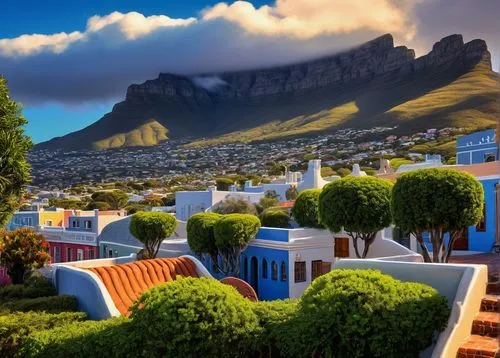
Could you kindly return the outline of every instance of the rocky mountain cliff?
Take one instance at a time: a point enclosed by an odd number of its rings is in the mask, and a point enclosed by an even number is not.
[[[302,129],[299,134],[292,131],[289,135],[305,134],[309,132],[303,121],[315,122],[314,129],[330,130],[338,126],[370,127],[382,124],[394,124],[402,120],[392,109],[453,83],[468,73],[479,71],[494,82],[499,80],[491,69],[490,55],[483,39],[464,43],[461,35],[451,35],[436,43],[429,54],[415,59],[415,52],[403,46],[394,47],[393,37],[387,34],[346,52],[302,63],[272,68],[226,73],[185,76],[163,73],[156,79],[132,85],[128,88],[125,100],[115,105],[112,111],[87,128],[38,145],[39,148],[58,147],[69,149],[93,147],[103,149],[112,147],[136,145],[152,145],[166,139],[166,132],[170,138],[191,137],[216,137],[229,133],[250,130],[273,123],[298,125]],[[154,132],[149,128],[147,140],[109,140],[115,138],[140,138],[140,128],[153,121],[156,125]],[[479,107],[488,117],[499,113],[488,113],[494,107],[473,101],[469,109]],[[441,110],[469,99],[464,97],[457,101],[443,104]],[[444,120],[433,127],[450,125],[450,120]],[[334,110],[335,115],[327,117],[318,114]],[[490,95],[492,84],[488,83],[486,92]],[[383,115],[379,121],[372,120]],[[422,126],[428,125],[422,120]]]

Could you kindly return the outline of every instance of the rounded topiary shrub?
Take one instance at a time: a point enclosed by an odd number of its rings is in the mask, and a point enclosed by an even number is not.
[[[282,348],[294,356],[310,356],[314,353],[319,356],[346,357],[418,357],[419,352],[431,345],[434,335],[445,328],[450,311],[446,298],[442,296],[433,288],[423,284],[402,282],[375,270],[357,270],[337,269],[316,279],[305,292],[300,302],[294,326],[296,330],[295,335],[301,339],[284,341],[290,346]]]
[[[263,227],[286,228],[289,226],[290,217],[288,213],[282,210],[268,210],[261,214],[260,217],[261,223]]]
[[[292,215],[296,222],[302,227],[324,228],[320,221],[319,212],[318,208],[319,206],[319,197],[322,189],[308,189],[301,192],[300,193],[295,201],[294,205],[292,209]]]
[[[223,284],[216,280],[207,278],[180,278],[173,282],[157,286],[145,292],[133,306],[131,315],[134,331],[143,337],[143,349],[147,356],[184,357],[229,357],[245,356],[252,336],[258,329],[258,318],[251,308],[251,302],[239,294],[233,287]]]
[[[145,254],[146,252],[146,258],[155,258],[159,250],[162,241],[173,234],[177,226],[177,220],[173,215],[161,212],[136,212],[131,218],[129,228],[132,235],[144,244]]]
[[[222,215],[215,213],[207,212],[203,212],[192,215],[188,220],[186,225],[187,237],[187,241],[189,246],[192,251],[199,254],[204,253],[208,253],[215,256],[217,252],[217,248],[215,244],[214,229],[215,224],[219,221]]]

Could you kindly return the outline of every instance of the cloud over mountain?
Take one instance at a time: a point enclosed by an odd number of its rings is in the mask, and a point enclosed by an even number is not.
[[[8,80],[14,96],[28,105],[50,102],[74,104],[123,98],[127,85],[155,77],[160,72],[170,72],[191,75],[195,74],[244,69],[290,63],[347,49],[384,33],[391,32],[399,43],[415,45],[418,50],[426,50],[438,36],[430,36],[433,26],[446,32],[443,36],[453,32],[463,32],[466,38],[472,36],[493,37],[495,24],[481,24],[481,16],[470,16],[470,21],[460,12],[450,14],[462,23],[466,31],[454,30],[461,25],[446,17],[429,16],[432,11],[445,11],[450,1],[441,0],[289,0],[277,0],[273,5],[256,8],[249,2],[237,1],[231,4],[221,3],[203,10],[197,18],[175,19],[165,15],[145,16],[136,12],[124,14],[118,12],[89,18],[85,29],[68,33],[46,34],[28,34],[12,39],[0,39],[0,71]],[[489,0],[468,1],[457,0],[465,13],[469,9],[477,12],[493,14],[500,12],[500,2]],[[432,26],[424,24],[422,12],[432,20]]]

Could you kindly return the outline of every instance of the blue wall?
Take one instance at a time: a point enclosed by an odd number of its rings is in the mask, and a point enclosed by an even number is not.
[[[482,131],[463,136],[457,139],[457,164],[476,164],[485,162],[485,154],[494,154],[495,160],[499,160],[499,149],[494,140],[495,136],[495,129]]]
[[[495,186],[498,181],[497,179],[492,179],[488,180],[480,180],[483,187],[485,198],[486,226],[486,230],[483,232],[477,231],[477,226],[470,226],[468,229],[468,251],[490,252],[495,242],[496,220],[499,220],[495,202]],[[424,235],[424,240],[428,248],[432,251],[432,245],[429,240],[429,236],[426,232]],[[446,244],[449,239],[449,235],[447,233],[444,238]]]

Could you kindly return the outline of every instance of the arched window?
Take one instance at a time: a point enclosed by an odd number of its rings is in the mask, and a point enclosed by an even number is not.
[[[286,265],[284,261],[282,261],[281,264],[281,281],[285,281],[286,283],[287,279],[287,270]]]
[[[278,278],[278,266],[276,262],[274,261],[272,261],[271,268],[272,272],[271,275],[271,279],[273,280],[277,280]]]
[[[263,259],[262,264],[262,277],[267,279],[268,277],[268,264],[266,259]]]

